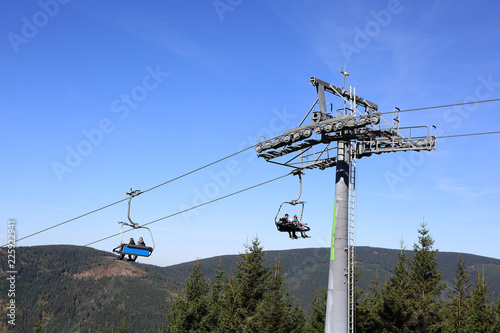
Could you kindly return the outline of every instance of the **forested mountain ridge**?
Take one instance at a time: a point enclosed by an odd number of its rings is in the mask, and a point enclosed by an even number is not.
[[[308,314],[315,289],[327,289],[328,271],[330,248],[310,248],[275,251],[265,251],[266,262],[271,266],[276,257],[280,257],[284,273],[287,277],[287,283],[292,295],[299,299],[301,307]],[[455,276],[455,271],[460,255],[472,277],[479,271],[485,275],[485,281],[489,286],[494,300],[500,292],[500,259],[492,258],[470,254],[464,254],[452,252],[437,252],[438,269],[444,268],[444,272],[442,280],[450,286]],[[367,287],[377,274],[381,283],[389,276],[398,260],[399,250],[361,246],[355,248],[355,257],[360,275],[358,279],[358,287],[367,291]],[[227,256],[215,257],[200,260],[202,266],[202,270],[206,277],[213,279],[214,273],[220,260],[226,272],[234,269],[238,255],[229,255]],[[195,261],[161,268],[165,274],[179,281],[187,281]],[[405,250],[406,254],[412,259],[413,251]]]
[[[148,270],[147,265],[135,264],[116,260],[116,256],[90,248],[66,245],[49,246],[19,247],[16,251],[16,267],[17,271],[15,300],[16,306],[15,332],[30,332],[38,322],[44,322],[45,332],[88,332],[108,323],[117,326],[124,317],[132,328],[147,327],[151,323],[159,322],[159,328],[165,321],[165,313],[176,289],[175,285],[162,275]],[[2,262],[0,274],[2,293],[0,297],[2,303],[10,300],[7,296],[6,263]],[[3,257],[7,258],[5,250],[1,250]],[[5,307],[1,308],[5,313]],[[5,328],[5,322],[1,321]]]
[[[132,331],[142,331],[146,327],[154,332],[159,331],[166,322],[165,315],[175,295],[183,295],[183,289],[195,262],[191,262],[165,267],[116,260],[115,255],[90,248],[66,245],[17,248],[16,267],[18,274],[16,278],[16,332],[30,332],[36,324],[43,321],[47,332],[86,332],[108,325],[119,325],[124,318]],[[301,308],[309,314],[315,289],[326,289],[330,249],[326,248],[312,248],[277,251],[265,251],[266,264],[272,265],[279,256],[291,295],[299,299]],[[377,273],[382,282],[389,276],[398,260],[399,250],[365,247],[356,247],[356,259],[360,273],[358,287],[366,289]],[[478,271],[484,275],[494,301],[500,290],[500,260],[468,254],[461,254],[462,259],[473,278]],[[204,274],[212,281],[220,261],[226,273],[232,272],[240,258],[238,254],[199,260]],[[438,267],[445,269],[442,279],[449,287],[454,279],[459,253],[437,252]],[[6,306],[8,285],[5,259],[1,266],[0,275],[2,292],[0,297],[4,319]],[[413,251],[404,251],[411,258]],[[3,257],[7,258],[6,251],[1,250]],[[2,321],[3,329],[7,325]]]

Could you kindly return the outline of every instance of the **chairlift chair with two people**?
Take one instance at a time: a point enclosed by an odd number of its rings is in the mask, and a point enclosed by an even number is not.
[[[275,218],[275,223],[276,227],[279,232],[289,232],[290,238],[295,239],[299,238],[295,234],[295,232],[301,232],[303,238],[310,238],[304,233],[311,230],[307,223],[302,223],[302,219],[305,205],[305,201],[299,201],[300,197],[301,197],[302,181],[301,175],[305,174],[299,169],[297,169],[292,172],[293,175],[299,175],[299,194],[296,200],[289,201],[283,202],[280,206],[278,210],[277,214]],[[295,223],[289,220],[286,216],[280,218],[280,213],[285,207],[291,209],[298,205],[302,206],[301,207],[300,214],[300,218],[297,218],[298,221]]]
[[[130,193],[124,193],[130,196],[128,203],[128,217],[129,223],[123,222],[117,222],[121,225],[120,232],[120,245],[114,248],[112,252],[119,253],[118,260],[122,260],[126,254],[128,255],[130,261],[135,261],[138,256],[143,257],[149,257],[152,253],[155,247],[153,236],[151,231],[148,227],[141,226],[137,223],[134,223],[130,217],[130,211],[131,199],[137,195],[141,194],[140,190],[133,191],[130,188]],[[125,225],[134,229],[147,229],[150,234],[151,240],[153,247],[123,243],[123,228]]]

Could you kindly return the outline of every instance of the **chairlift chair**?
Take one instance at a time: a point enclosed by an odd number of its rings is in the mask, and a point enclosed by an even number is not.
[[[133,222],[130,217],[130,209],[131,199],[141,193],[139,190],[132,191],[131,188],[131,192],[126,194],[130,196],[128,203],[128,219],[130,223],[122,222],[117,222],[121,224],[120,233],[120,245],[114,248],[112,251],[119,254],[118,260],[123,259],[125,255],[129,255],[131,261],[135,261],[138,256],[145,257],[149,257],[152,253],[155,247],[155,245],[152,233],[150,229]],[[123,226],[128,226],[134,229],[146,229],[150,232],[151,241],[153,245],[152,247],[146,246],[128,244],[123,242]]]
[[[305,201],[299,201],[301,195],[302,181],[301,175],[304,173],[299,169],[293,170],[293,174],[299,176],[299,194],[296,200],[289,201],[283,202],[280,206],[276,215],[275,220],[275,224],[278,231],[283,232],[295,232],[308,231],[311,229],[307,226],[306,226],[300,227],[293,223],[288,223],[288,221],[284,222],[280,217],[280,213],[284,205],[289,205],[294,207],[297,205],[301,205],[301,209],[299,221],[301,224],[305,205]]]

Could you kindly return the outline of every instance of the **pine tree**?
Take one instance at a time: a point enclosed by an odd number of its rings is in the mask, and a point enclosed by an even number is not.
[[[240,255],[241,260],[236,265],[234,273],[228,277],[227,281],[222,288],[223,292],[220,298],[220,302],[221,310],[219,318],[219,327],[221,332],[252,332],[259,324],[258,307],[269,291],[269,286],[271,273],[269,268],[265,264],[264,252],[257,237],[253,240],[251,245],[245,245],[245,252]]]
[[[41,322],[38,322],[33,329],[33,333],[44,333],[45,331]]]
[[[305,332],[311,333],[318,332],[324,332],[325,328],[326,307],[327,297],[327,293],[324,289],[320,291],[318,290],[315,291],[314,297],[311,303],[312,307],[312,312],[310,316],[306,321]]]
[[[375,280],[372,280],[369,287],[370,293],[368,293],[363,301],[356,307],[356,331],[361,332],[381,332],[384,326],[384,324],[380,316],[383,304],[382,302],[381,287],[379,280],[378,270],[376,273]]]
[[[204,319],[204,324],[210,332],[219,332],[219,321],[221,310],[221,300],[223,284],[224,275],[222,263],[220,260],[218,267],[215,271],[214,281],[210,286],[209,311],[207,315]]]
[[[235,271],[235,299],[237,307],[235,315],[239,321],[240,326],[246,329],[247,323],[251,322],[256,312],[258,304],[263,300],[268,282],[270,277],[270,272],[269,268],[265,266],[265,261],[263,249],[257,237],[252,242],[252,246],[245,245],[245,253],[240,255],[242,259],[237,265]]]
[[[198,332],[203,332],[207,330],[204,319],[208,312],[208,298],[209,286],[201,270],[201,264],[199,261],[193,265],[193,270],[190,275],[190,277],[186,284],[186,302],[179,297],[175,300],[167,316],[170,326],[171,332],[183,332],[187,331]]]
[[[114,325],[110,326],[108,322],[105,322],[105,325],[102,327],[99,326],[96,332],[97,333],[115,333],[116,331],[116,329]],[[123,318],[122,321],[124,320]],[[90,330],[89,331],[90,333]]]
[[[294,332],[301,333],[305,331],[306,322],[306,318],[304,313],[301,308],[298,300],[297,301],[296,299],[293,307],[290,313],[290,324],[292,328],[289,332]]]
[[[303,332],[304,328],[304,316],[300,308],[293,309],[293,300],[290,296],[285,283],[285,277],[282,272],[279,258],[277,258],[273,269],[273,273],[269,280],[266,292],[263,299],[258,306],[256,315],[252,321],[253,326],[249,324],[250,331],[265,332],[281,332],[285,333],[292,332]]]
[[[496,332],[500,332],[500,295],[499,293],[496,305],[494,309],[495,317],[495,322],[494,331]]]
[[[382,304],[380,311],[380,317],[386,330],[391,331],[403,331],[407,330],[408,322],[411,316],[411,311],[409,305],[410,293],[408,292],[410,285],[408,269],[409,260],[404,251],[403,243],[401,241],[401,252],[398,254],[399,260],[394,266],[393,273],[385,284],[381,292]]]
[[[471,303],[471,294],[470,296],[471,284],[469,281],[470,276],[467,271],[461,256],[460,255],[457,267],[455,271],[455,275],[456,279],[453,283],[453,287],[449,294],[449,301],[446,307],[446,316],[444,325],[446,329],[446,331],[460,333],[467,333],[466,326],[465,327],[467,312]]]
[[[243,329],[239,319],[236,315],[238,311],[237,298],[236,283],[233,276],[230,275],[227,280],[227,281],[222,287],[222,294],[220,298],[219,302],[221,309],[218,321],[220,332],[239,332]]]
[[[116,332],[119,333],[128,333],[129,331],[129,329],[127,321],[125,318],[123,318],[120,323],[120,325],[117,330]]]
[[[440,281],[444,270],[437,271],[437,250],[432,249],[434,241],[430,235],[425,223],[422,223],[419,231],[419,242],[414,244],[414,256],[409,265],[410,282],[409,287],[412,314],[409,325],[410,330],[421,332],[430,332],[439,331],[442,323],[441,316],[441,309],[443,302],[438,298],[446,285]]]
[[[478,271],[476,283],[472,292],[472,304],[467,319],[467,332],[484,333],[494,332],[494,314],[490,303],[489,302],[490,295],[488,293],[488,285],[484,282],[484,278]]]
[[[169,324],[169,328],[171,333],[180,332],[186,332],[189,328],[189,324],[187,318],[187,305],[185,301],[181,297],[177,296],[172,304],[170,309],[166,316]]]

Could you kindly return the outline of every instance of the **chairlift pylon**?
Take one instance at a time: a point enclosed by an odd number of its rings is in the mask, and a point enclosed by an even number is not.
[[[140,190],[134,190],[133,192],[131,187],[129,194],[127,191],[125,194],[130,196],[128,202],[128,217],[129,223],[123,222],[117,222],[121,225],[120,230],[120,245],[114,248],[112,251],[119,254],[118,260],[122,260],[125,255],[129,255],[130,261],[135,261],[138,256],[145,257],[149,257],[152,253],[155,247],[153,236],[151,231],[148,227],[141,226],[137,223],[133,222],[130,216],[130,210],[131,202],[132,198],[141,194]],[[152,247],[123,243],[123,226],[127,226],[136,229],[146,229],[150,232],[151,241],[153,245]]]

